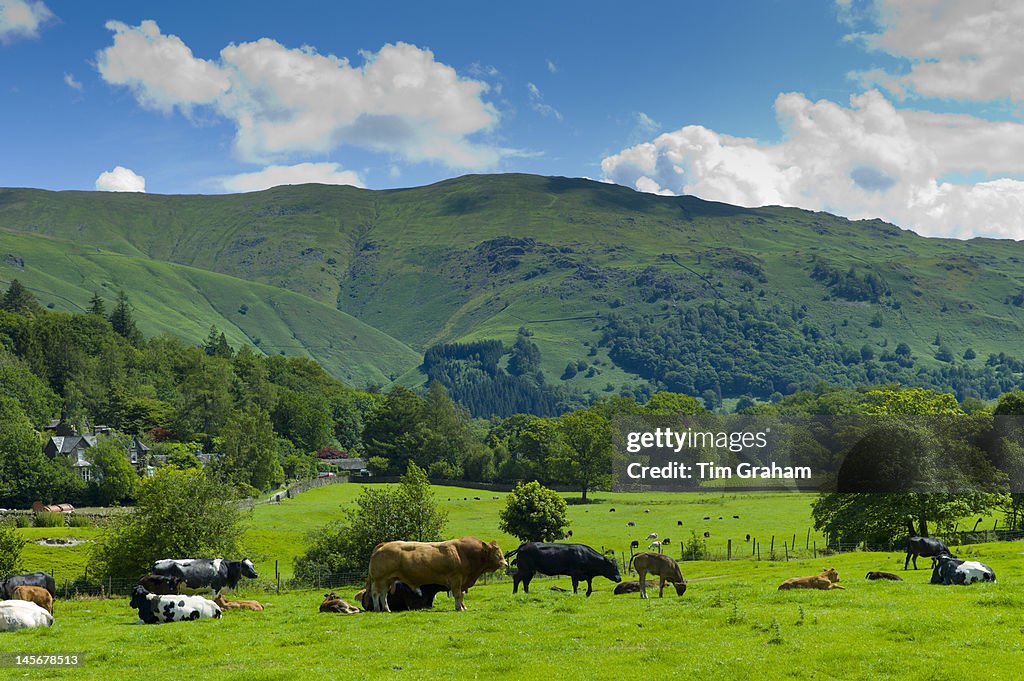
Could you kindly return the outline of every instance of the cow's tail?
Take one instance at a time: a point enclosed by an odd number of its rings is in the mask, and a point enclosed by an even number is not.
[[[505,559],[509,565],[513,565],[516,563],[516,559],[512,557],[515,556],[522,547],[522,544],[521,546],[503,555]],[[511,558],[513,560],[508,560]]]
[[[636,556],[637,555],[633,553],[631,547],[631,557],[629,562],[627,566],[627,574],[630,574],[632,572],[633,568],[632,568],[634,560]]]

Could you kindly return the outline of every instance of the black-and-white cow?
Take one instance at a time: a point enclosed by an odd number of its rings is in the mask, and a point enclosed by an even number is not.
[[[148,624],[155,624],[179,621],[188,621],[206,618],[217,619],[221,618],[222,612],[219,606],[211,600],[198,596],[170,595],[159,595],[150,593],[138,585],[133,591],[129,605],[137,610],[140,622]]]
[[[55,583],[54,579],[50,574],[40,571],[27,574],[19,575],[12,575],[0,581],[0,600],[11,599],[15,588],[19,586],[37,586],[48,590],[52,598],[56,596]]]
[[[189,589],[211,588],[216,597],[224,587],[234,589],[242,577],[257,578],[258,576],[252,561],[247,558],[240,561],[227,560],[219,559],[165,559],[154,562],[152,570],[152,574],[180,578]]]
[[[51,613],[33,602],[21,600],[2,600],[0,604],[0,632],[10,632],[22,629],[47,626],[52,626],[54,619]]]
[[[965,585],[983,581],[994,582],[996,578],[993,568],[976,561],[967,561],[943,555],[938,558],[938,563],[933,571],[930,583],[948,585],[954,584]]]

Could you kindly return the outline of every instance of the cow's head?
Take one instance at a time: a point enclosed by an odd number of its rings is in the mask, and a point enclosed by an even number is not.
[[[482,555],[483,555],[483,560],[485,571],[494,571],[503,569],[507,567],[507,563],[503,553],[495,540],[489,543],[484,543]]]
[[[241,573],[243,577],[254,579],[258,578],[257,572],[251,560],[246,558],[241,561]]]
[[[839,582],[840,580],[838,572],[835,568],[826,568],[828,569],[823,569],[822,576],[826,577],[830,582],[835,583]]]
[[[687,586],[687,582],[686,584],[685,580],[680,582],[674,582],[673,585],[675,588],[677,596],[681,596],[685,593]]]
[[[612,558],[607,557],[603,557],[601,575],[612,581],[617,583],[621,582],[621,578],[618,567],[617,561]]]

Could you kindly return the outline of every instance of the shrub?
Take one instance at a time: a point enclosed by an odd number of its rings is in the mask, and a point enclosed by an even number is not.
[[[522,541],[533,541],[548,542],[563,538],[565,529],[568,525],[567,512],[568,506],[565,499],[554,491],[544,487],[537,481],[519,485],[506,497],[506,505],[500,514],[499,529],[518,538]]]
[[[319,575],[355,571],[365,574],[371,553],[378,543],[397,540],[436,541],[441,539],[448,516],[437,509],[427,478],[422,469],[411,462],[399,486],[366,486],[356,500],[356,508],[346,512],[343,520],[323,527],[310,533],[310,546],[303,555],[297,557],[294,562],[296,580],[311,582]]]
[[[172,467],[163,467],[151,478],[141,480],[137,492],[136,512],[115,517],[93,547],[92,558],[101,576],[106,577],[135,579],[147,572],[154,560],[170,557],[205,556],[238,558],[240,541],[243,530],[243,516],[231,487],[210,479],[200,469],[179,470]]]
[[[68,521],[68,525],[71,527],[91,527],[95,525],[90,517],[75,514],[70,514]]]
[[[46,527],[53,528],[65,526],[65,517],[63,513],[49,512],[40,512],[35,514],[34,521],[34,527]]]
[[[14,528],[7,526],[0,526],[0,578],[20,571],[21,567],[20,558],[22,549],[26,541]]]

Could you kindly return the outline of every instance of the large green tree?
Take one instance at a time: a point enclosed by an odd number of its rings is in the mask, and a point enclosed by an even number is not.
[[[564,414],[559,420],[559,429],[565,446],[561,448],[550,464],[557,480],[581,490],[582,500],[586,503],[588,491],[609,487],[612,476],[612,462],[614,451],[612,422],[590,409]]]
[[[89,449],[87,457],[93,465],[93,485],[98,503],[103,506],[107,506],[121,503],[133,497],[139,477],[128,458],[129,437],[119,434],[99,438],[94,446]]]
[[[268,414],[258,407],[245,410],[237,410],[232,413],[216,442],[221,455],[216,464],[216,468],[223,478],[238,484],[249,485],[259,490],[266,490],[284,481],[284,472],[278,454],[277,437],[274,431]]]
[[[564,498],[556,492],[544,487],[537,480],[523,484],[518,484],[506,499],[506,503],[499,516],[499,529],[518,538],[522,541],[551,542],[563,538],[568,524],[568,506]]]

